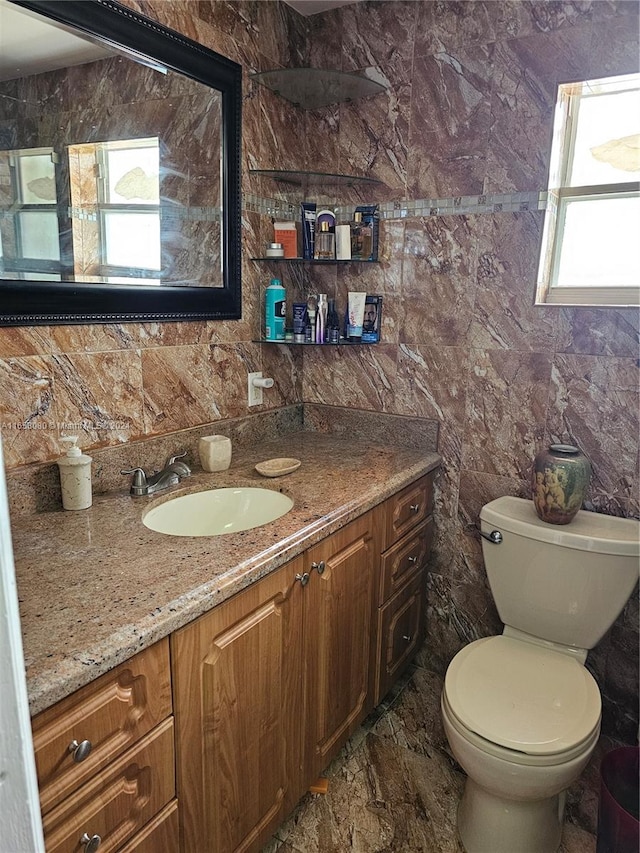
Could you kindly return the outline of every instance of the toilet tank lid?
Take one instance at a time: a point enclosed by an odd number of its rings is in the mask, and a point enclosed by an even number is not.
[[[531,755],[547,755],[567,751],[589,738],[600,722],[601,698],[596,682],[586,668],[570,656],[502,635],[478,640],[463,648],[450,663],[445,678],[445,691],[450,708],[464,726],[492,743]]]
[[[503,496],[488,503],[482,507],[480,514],[481,521],[489,528],[503,530],[529,538],[563,547],[604,554],[633,557],[640,557],[640,522],[634,519],[622,518],[581,510],[568,525],[553,525],[542,521],[536,514],[533,501],[511,496]]]

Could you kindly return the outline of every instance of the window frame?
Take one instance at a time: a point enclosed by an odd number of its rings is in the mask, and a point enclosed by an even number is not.
[[[636,86],[622,86],[618,91],[640,88],[640,74],[629,74],[559,85],[553,128],[553,137],[543,233],[537,281],[536,304],[605,307],[627,307],[640,305],[640,282],[635,286],[614,285],[577,287],[558,284],[558,279],[566,214],[568,203],[573,201],[640,197],[640,181],[634,181],[578,186],[571,186],[569,182],[572,173],[580,107],[585,89],[601,85],[608,80],[635,81]],[[594,95],[610,94],[606,92]]]

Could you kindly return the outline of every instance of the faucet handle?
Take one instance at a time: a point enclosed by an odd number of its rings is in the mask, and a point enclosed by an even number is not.
[[[133,478],[130,491],[131,494],[139,496],[145,494],[147,489],[147,480],[145,472],[142,468],[138,467],[130,470],[121,470],[121,475],[128,475],[133,474]]]
[[[174,464],[177,460],[186,456],[187,452],[186,450],[181,453],[178,453],[169,457],[166,463],[165,467],[169,467],[169,466]]]

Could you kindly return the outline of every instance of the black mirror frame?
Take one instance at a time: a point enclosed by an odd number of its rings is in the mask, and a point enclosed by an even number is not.
[[[241,317],[241,182],[240,169],[241,147],[242,71],[240,65],[184,36],[110,0],[11,0],[17,5],[60,23],[68,25],[97,40],[136,56],[150,58],[169,69],[185,75],[222,92],[222,229],[223,287],[205,287],[116,285],[0,279],[0,326],[132,322],[162,322],[216,319],[237,319]]]

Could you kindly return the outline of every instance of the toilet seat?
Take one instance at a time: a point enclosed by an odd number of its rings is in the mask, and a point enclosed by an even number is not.
[[[513,751],[541,758],[573,751],[592,739],[600,724],[601,700],[597,684],[586,668],[568,655],[524,641],[504,636],[496,636],[475,641],[462,649],[451,662],[445,676],[444,695],[448,709],[461,726],[488,742]]]

